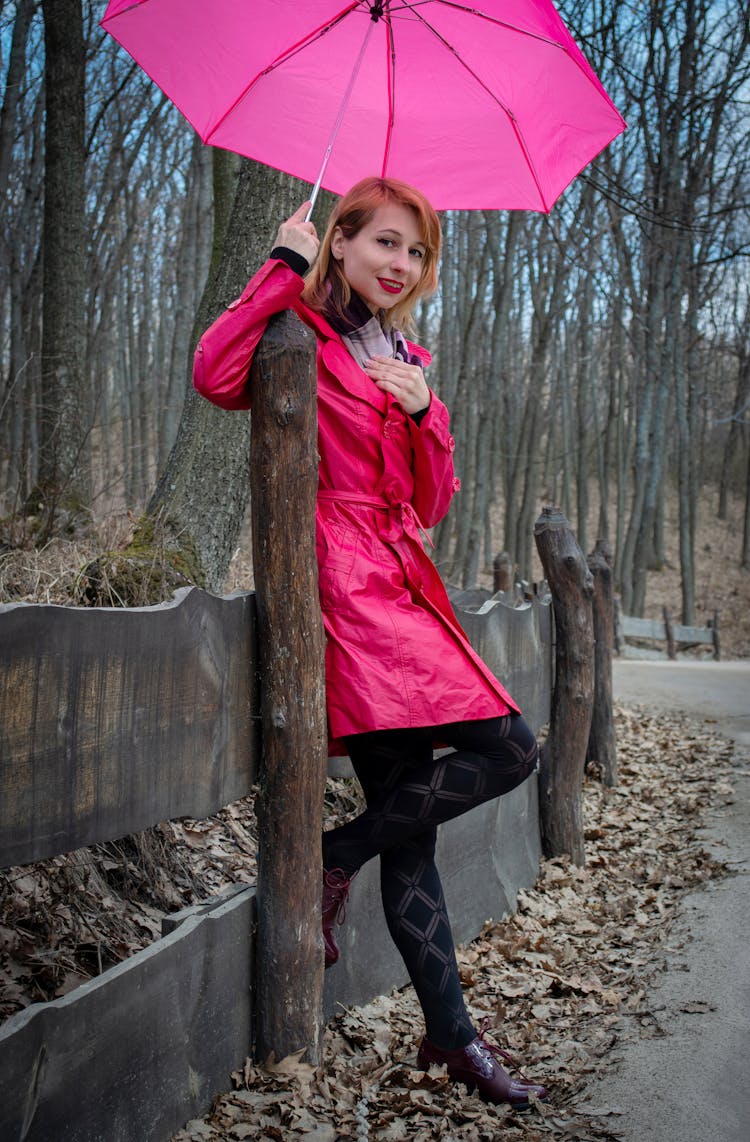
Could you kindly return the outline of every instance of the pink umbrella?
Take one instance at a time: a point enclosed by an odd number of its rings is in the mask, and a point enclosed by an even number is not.
[[[549,0],[384,0],[376,4],[348,0],[111,0],[101,23],[159,85],[208,144],[234,151],[316,184],[341,194],[360,178],[373,173],[394,176],[420,187],[438,209],[504,208],[548,211],[565,187],[626,125]]]

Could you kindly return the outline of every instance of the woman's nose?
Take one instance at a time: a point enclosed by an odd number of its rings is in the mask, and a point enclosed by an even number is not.
[[[402,272],[406,272],[408,268],[408,252],[403,249],[394,249],[392,257],[392,267]]]

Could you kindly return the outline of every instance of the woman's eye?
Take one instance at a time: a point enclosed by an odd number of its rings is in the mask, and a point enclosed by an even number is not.
[[[377,241],[385,246],[390,247],[394,245],[393,239],[385,238],[382,237],[377,239]]]
[[[424,256],[424,251],[418,248],[414,248],[410,250],[410,254],[421,260]]]

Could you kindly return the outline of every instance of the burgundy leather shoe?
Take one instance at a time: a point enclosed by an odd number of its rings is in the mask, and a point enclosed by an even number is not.
[[[323,870],[322,926],[325,953],[325,967],[329,968],[339,960],[340,951],[335,939],[334,926],[343,924],[346,913],[346,905],[353,876],[348,878],[340,867],[329,870]]]
[[[542,1101],[547,1097],[546,1088],[522,1078],[518,1079],[512,1078],[497,1061],[497,1056],[512,1061],[506,1052],[495,1046],[486,1042],[483,1031],[464,1048],[442,1049],[423,1039],[417,1058],[419,1068],[426,1071],[431,1064],[439,1066],[445,1065],[449,1076],[453,1081],[465,1084],[470,1091],[476,1089],[482,1099],[494,1103],[508,1102],[516,1110],[528,1110],[530,1093]]]

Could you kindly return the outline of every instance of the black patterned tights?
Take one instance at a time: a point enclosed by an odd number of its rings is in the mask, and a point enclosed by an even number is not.
[[[347,737],[348,750],[368,806],[356,819],[323,835],[323,862],[326,869],[341,868],[350,876],[375,855],[380,855],[382,901],[389,930],[407,968],[425,1016],[427,1038],[437,1046],[448,1049],[465,1046],[476,1034],[465,1007],[457,968],[454,945],[439,875],[434,860],[437,826],[486,801],[508,792],[524,781],[536,766],[537,746],[533,735],[521,716],[513,716],[418,729],[377,731]],[[432,739],[446,743],[456,751],[433,760]]]

